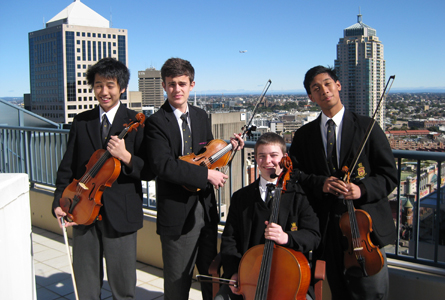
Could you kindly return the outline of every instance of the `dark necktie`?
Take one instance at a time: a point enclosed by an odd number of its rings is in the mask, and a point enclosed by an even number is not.
[[[329,168],[330,168],[332,174],[336,173],[337,167],[336,140],[335,129],[335,125],[334,121],[331,119],[327,121],[328,126],[327,127],[327,139],[326,156]]]
[[[269,208],[271,208],[270,206],[272,202],[274,195],[272,192],[275,188],[275,184],[269,183],[267,184],[266,185],[267,190],[266,194],[265,203]]]
[[[108,134],[110,129],[110,124],[106,115],[105,113],[102,118],[101,129],[101,133],[102,143],[105,149],[107,143]]]
[[[187,118],[188,113],[181,115],[182,123],[183,144],[183,155],[187,155],[192,153],[192,141],[190,127],[189,129]]]

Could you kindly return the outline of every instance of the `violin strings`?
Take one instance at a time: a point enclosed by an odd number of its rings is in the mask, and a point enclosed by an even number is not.
[[[349,216],[350,218],[351,236],[354,250],[360,248],[360,236],[357,222],[355,212],[353,206],[352,200],[347,200],[348,210]],[[355,252],[357,257],[361,258],[361,253],[359,252]]]

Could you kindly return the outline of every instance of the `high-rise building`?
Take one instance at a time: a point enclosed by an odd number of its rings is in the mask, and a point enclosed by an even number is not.
[[[344,37],[340,39],[337,45],[337,58],[334,65],[342,87],[340,94],[343,103],[346,108],[361,115],[372,116],[374,113],[385,86],[385,65],[383,44],[381,43],[376,35],[376,30],[367,25],[362,22],[362,15],[359,13],[356,24],[344,29]],[[382,103],[376,117],[376,121],[385,131],[384,122],[384,103]]]
[[[139,91],[142,92],[142,104],[143,108],[154,107],[152,108],[159,109],[164,102],[164,96],[162,84],[161,72],[153,68],[149,68],[144,71],[138,71],[138,83]]]
[[[127,30],[110,28],[109,21],[78,0],[74,0],[71,4],[46,23],[46,28],[29,33],[30,86],[31,96],[31,111],[59,123],[71,123],[75,115],[81,112],[92,108],[97,105],[92,89],[87,83],[85,75],[88,67],[105,57],[112,57],[128,65],[127,37]],[[127,105],[127,93],[122,94],[122,102]]]

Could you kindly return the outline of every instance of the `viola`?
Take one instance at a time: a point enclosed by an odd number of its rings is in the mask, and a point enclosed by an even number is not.
[[[86,172],[79,180],[75,179],[66,187],[59,201],[60,206],[66,214],[66,219],[70,222],[74,222],[80,225],[90,225],[97,219],[101,220],[99,213],[100,209],[103,205],[101,200],[105,188],[110,187],[119,176],[121,169],[121,162],[110,154],[109,150],[100,149],[94,152],[86,166]],[[117,138],[122,139],[129,133],[143,124],[145,120],[145,115],[139,112],[136,116],[137,122],[133,121],[125,125],[123,130]]]
[[[310,266],[305,256],[300,252],[284,247],[276,245],[272,240],[266,239],[265,244],[252,247],[244,254],[240,262],[239,271],[239,286],[240,292],[246,300],[286,300],[290,299],[305,300],[310,283],[311,278],[310,271]],[[278,219],[279,206],[281,195],[286,189],[286,184],[292,170],[292,164],[289,156],[284,156],[279,164],[283,170],[278,179],[276,187],[273,191],[272,213],[269,222],[277,223]]]

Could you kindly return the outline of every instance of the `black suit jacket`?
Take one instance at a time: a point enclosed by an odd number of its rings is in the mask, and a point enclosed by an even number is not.
[[[187,231],[194,221],[193,216],[187,219],[197,201],[201,201],[210,222],[217,223],[218,219],[215,197],[212,186],[207,182],[208,168],[195,165],[178,159],[182,154],[182,140],[178,122],[167,100],[159,110],[147,119],[145,130],[146,140],[146,146],[148,150],[148,161],[152,171],[157,175],[157,233],[161,235],[178,235]],[[209,119],[205,111],[196,107],[189,105],[189,115],[191,122],[191,127],[193,151],[196,155],[209,141],[213,140]],[[198,192],[189,192],[183,186],[197,187],[202,190]]]
[[[373,230],[372,238],[374,243],[382,247],[395,241],[396,233],[391,211],[387,196],[393,191],[397,184],[397,172],[393,155],[385,134],[376,123],[358,161],[357,166],[351,176],[351,182],[364,185],[364,195],[359,199],[353,201],[355,208],[367,211],[372,218]],[[322,193],[323,182],[330,176],[320,130],[321,114],[318,118],[297,130],[289,151],[294,167],[300,171],[299,180],[320,219],[320,227],[323,232],[328,221],[329,215],[338,199],[331,194]],[[339,170],[343,166],[350,166],[368,127],[371,121],[370,117],[360,116],[345,109],[343,122],[342,136],[339,163]],[[341,178],[341,174],[337,173],[337,177]]]
[[[103,209],[102,209],[115,230],[122,233],[133,232],[141,228],[143,219],[142,204],[142,191],[140,175],[144,162],[139,153],[143,138],[143,130],[139,129],[138,131],[134,130],[127,134],[125,138],[125,144],[126,148],[132,155],[132,163],[133,167],[131,169],[122,164],[120,175],[110,188],[106,188],[102,196]],[[86,170],[86,165],[95,151],[102,148],[100,133],[100,125],[99,106],[93,109],[82,113],[74,118],[70,132],[66,151],[58,169],[52,209],[54,215],[54,209],[59,206],[59,201],[65,188],[75,179],[80,179],[84,174]],[[109,135],[118,135],[125,127],[123,125],[135,120],[136,112],[126,108],[121,104],[115,116]]]
[[[252,231],[257,229],[252,227],[255,212],[254,207],[255,202],[264,202],[261,198],[259,187],[259,178],[255,182],[239,190],[233,194],[225,227],[222,237],[221,252],[224,271],[224,277],[230,278],[235,273],[237,273],[240,261],[245,252],[249,249],[251,235]],[[306,253],[318,246],[320,239],[318,220],[303,191],[298,184],[288,184],[288,190],[282,195],[280,203],[280,208],[278,216],[278,223],[289,236],[289,243],[285,246],[301,252]]]

